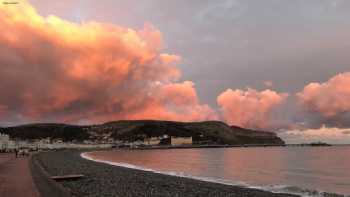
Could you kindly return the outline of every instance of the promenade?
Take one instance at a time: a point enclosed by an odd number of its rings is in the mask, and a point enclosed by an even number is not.
[[[30,169],[29,164],[29,157],[15,158],[14,154],[5,154],[1,153],[0,156],[0,197],[40,197],[38,190],[37,190],[32,178]]]

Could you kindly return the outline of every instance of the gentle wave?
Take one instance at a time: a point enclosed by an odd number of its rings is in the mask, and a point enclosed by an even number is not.
[[[242,182],[233,182],[230,180],[220,179],[208,177],[193,176],[181,172],[167,171],[160,171],[139,166],[131,164],[119,162],[114,162],[92,158],[92,157],[88,156],[88,152],[84,153],[80,153],[82,158],[96,162],[103,163],[115,166],[122,167],[139,170],[173,176],[187,178],[214,183],[224,184],[226,185],[237,186],[245,188],[256,189],[267,191],[275,193],[285,193],[299,195],[303,197],[325,197],[328,193],[320,191],[314,190],[304,189],[299,187],[293,186],[280,185],[260,186],[255,186]],[[332,196],[337,196],[342,197],[345,195],[340,195],[332,194]]]

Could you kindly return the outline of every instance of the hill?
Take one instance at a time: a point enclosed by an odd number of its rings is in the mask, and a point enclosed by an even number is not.
[[[89,139],[89,135],[86,130],[84,130],[85,126],[79,126],[63,124],[47,123],[40,123],[38,124],[30,124],[18,126],[4,128],[0,128],[0,133],[4,133],[10,135],[11,138],[26,140],[39,139],[43,139],[49,137],[53,139],[60,139],[64,141],[69,141],[76,140],[81,141]]]
[[[131,141],[142,140],[151,137],[157,137],[165,135],[180,137],[192,137],[193,143],[198,144],[204,143],[209,144],[228,144],[232,145],[249,144],[276,144],[280,145],[284,143],[275,133],[271,132],[250,130],[234,126],[230,126],[222,122],[216,121],[192,122],[156,121],[158,120],[123,120],[119,121],[109,122],[98,125],[90,125],[82,126],[62,124],[31,124],[12,127],[2,128],[0,132],[3,133],[9,134],[11,138],[24,139],[41,139],[49,137],[52,139],[60,139],[64,141],[82,141],[86,140],[101,141],[107,138],[110,139],[133,142]]]

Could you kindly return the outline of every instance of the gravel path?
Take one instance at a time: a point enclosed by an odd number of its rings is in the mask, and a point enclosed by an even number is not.
[[[102,196],[131,197],[208,197],[291,197],[295,195],[283,194],[276,194],[254,189],[250,189],[213,183],[184,178],[176,177],[137,170],[113,166],[106,164],[89,161],[80,157],[81,152],[68,150],[69,151],[63,151],[42,153],[35,155],[34,159],[39,163],[52,175],[79,174],[84,174],[86,177],[77,181],[67,181],[61,182],[64,187],[69,189],[74,196],[81,196],[98,197]]]

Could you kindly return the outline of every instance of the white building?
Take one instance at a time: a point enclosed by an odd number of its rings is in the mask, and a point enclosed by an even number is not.
[[[173,146],[188,145],[192,145],[192,137],[177,137],[171,136],[171,145]]]
[[[10,140],[9,135],[3,134],[0,133],[0,149],[7,149],[10,143]]]
[[[144,141],[146,146],[147,145],[159,145],[160,141],[160,138],[158,137],[150,137],[152,138],[146,138]]]

